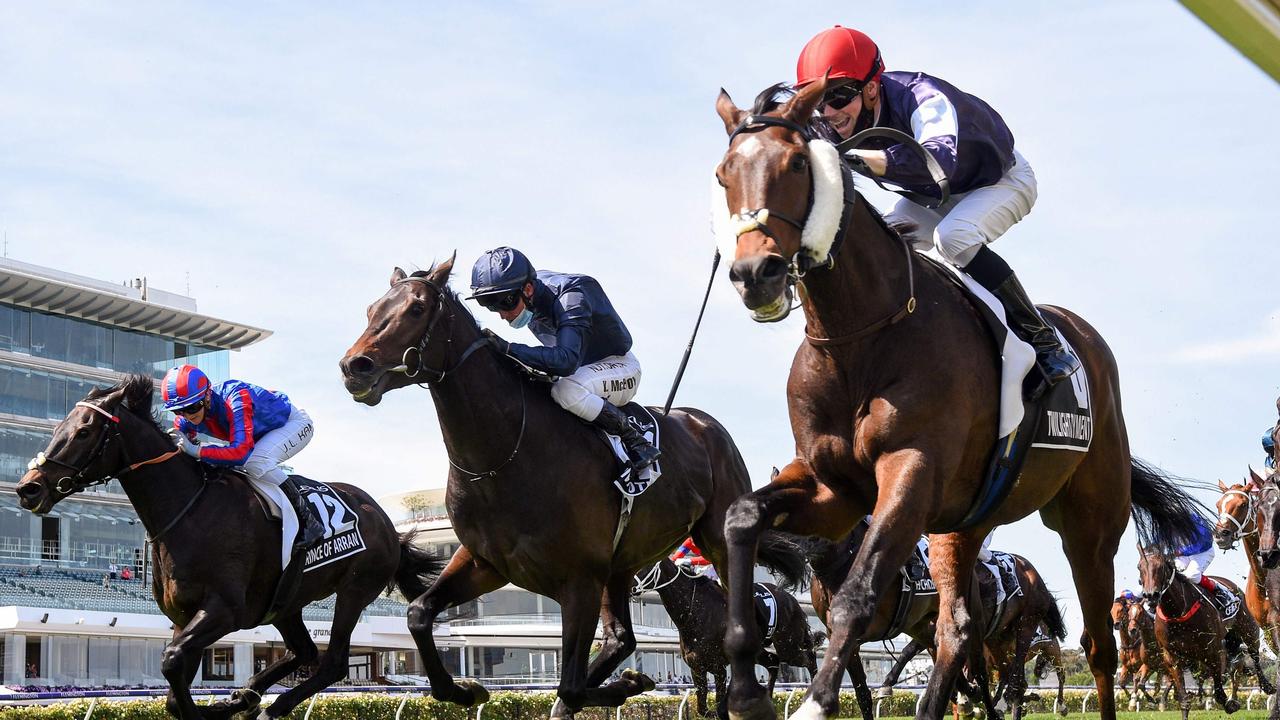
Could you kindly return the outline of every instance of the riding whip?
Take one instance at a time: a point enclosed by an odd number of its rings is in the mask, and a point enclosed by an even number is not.
[[[721,256],[718,247],[714,255],[710,278],[694,328],[678,369],[662,412],[664,416],[669,414],[674,398],[687,366],[691,353],[707,304]]]

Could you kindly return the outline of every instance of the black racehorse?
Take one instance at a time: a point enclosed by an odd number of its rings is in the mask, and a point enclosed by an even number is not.
[[[257,674],[229,700],[197,708],[189,689],[207,647],[231,632],[259,626],[269,611],[281,572],[280,523],[268,516],[244,477],[212,470],[177,450],[152,416],[153,379],[133,374],[112,388],[94,390],[59,423],[49,444],[21,480],[16,491],[23,508],[44,515],[65,497],[117,477],[148,533],[155,561],[153,592],[160,609],[174,623],[174,635],[163,654],[161,670],[171,687],[166,706],[171,715],[184,720],[223,718],[257,709],[263,692],[273,684],[319,657],[319,669],[258,714],[259,719],[284,717],[302,701],[347,675],[350,636],[362,610],[392,586],[411,598],[423,593],[438,571],[440,563],[397,532],[389,518],[366,492],[347,484],[331,486],[356,514],[366,550],[304,573],[300,587],[289,604],[276,610],[271,623],[280,633],[289,653]],[[303,606],[337,593],[337,597],[327,651],[319,653],[302,618]]]
[[[340,363],[347,389],[356,401],[375,406],[388,390],[427,382],[451,463],[445,505],[462,546],[429,591],[411,603],[410,626],[426,666],[433,697],[464,705],[482,702],[488,693],[473,681],[456,682],[438,656],[430,628],[440,612],[510,583],[556,600],[561,606],[563,658],[557,713],[573,713],[586,706],[616,706],[652,685],[652,680],[635,671],[625,671],[621,679],[600,687],[635,647],[629,603],[634,575],[691,535],[712,563],[723,568],[726,556],[724,521],[731,502],[750,490],[749,474],[729,433],[710,414],[680,407],[657,419],[662,448],[662,477],[637,498],[628,516],[623,514],[623,497],[611,482],[618,472],[614,454],[594,429],[556,405],[544,383],[534,382],[509,359],[487,343],[473,317],[447,286],[453,260],[410,276],[396,267],[388,290],[368,310],[369,325]],[[804,574],[803,556],[777,533],[769,533],[760,561],[797,582]],[[588,657],[599,619],[603,625],[603,647],[593,660]]]

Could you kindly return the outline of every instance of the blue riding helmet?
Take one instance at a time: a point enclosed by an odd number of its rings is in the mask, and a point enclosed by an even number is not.
[[[535,269],[525,255],[518,250],[504,246],[485,252],[473,265],[471,280],[472,294],[466,299],[472,299],[484,296],[518,291],[535,279]]]
[[[1274,428],[1267,430],[1264,434],[1261,439],[1262,446],[1266,455],[1266,467],[1275,469],[1275,453]]]

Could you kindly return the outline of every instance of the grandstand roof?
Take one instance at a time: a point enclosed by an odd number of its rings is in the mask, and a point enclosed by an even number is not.
[[[195,300],[184,296],[148,288],[144,280],[139,280],[137,287],[113,284],[7,259],[0,259],[0,302],[33,309],[72,316],[139,331],[170,337],[194,344],[223,349],[239,349],[270,336],[271,331],[200,314],[195,311]]]

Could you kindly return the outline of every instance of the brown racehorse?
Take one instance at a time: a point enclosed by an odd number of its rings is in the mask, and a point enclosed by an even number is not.
[[[1280,651],[1280,610],[1267,593],[1268,570],[1262,567],[1258,554],[1262,510],[1256,501],[1264,480],[1250,468],[1250,478],[1246,483],[1227,486],[1219,480],[1219,488],[1222,494],[1216,504],[1218,519],[1213,532],[1218,549],[1225,551],[1234,547],[1237,542],[1241,542],[1250,568],[1244,598],[1246,606],[1260,627],[1273,653]]]
[[[1264,595],[1269,598],[1280,598],[1280,572],[1275,571],[1280,565],[1280,546],[1277,539],[1280,534],[1280,475],[1273,471],[1260,485],[1256,498],[1256,502],[1260,519],[1257,542],[1259,546],[1254,554],[1263,569],[1269,571],[1264,575],[1263,585]],[[1272,720],[1280,720],[1280,690],[1277,690],[1271,713]],[[1280,440],[1280,423],[1273,432],[1274,439]],[[1277,449],[1275,455],[1280,457],[1280,449]]]
[[[188,689],[208,647],[232,631],[257,627],[268,612],[280,574],[280,524],[267,516],[246,479],[210,470],[178,450],[152,417],[153,379],[134,374],[112,388],[93,390],[56,428],[41,461],[25,474],[16,490],[23,507],[37,514],[47,513],[64,497],[117,477],[152,540],[155,563],[153,590],[159,608],[174,624],[174,637],[164,652],[161,669],[170,686],[168,713],[183,720],[223,718],[257,709],[262,693],[285,677],[319,658],[319,669],[258,714],[259,719],[283,717],[306,698],[347,676],[350,636],[361,612],[392,584],[409,598],[424,592],[441,563],[410,543],[411,536],[402,536],[370,495],[351,485],[330,485],[356,513],[367,549],[355,555],[306,572],[293,602],[277,614],[272,622],[290,652],[255,675],[230,700],[196,708]],[[301,616],[304,606],[336,593],[337,597],[327,651],[319,653]]]
[[[562,661],[557,714],[572,713],[586,706],[615,706],[653,686],[652,680],[631,669],[620,680],[599,687],[636,647],[629,606],[634,573],[653,564],[689,535],[718,570],[725,568],[724,518],[732,501],[750,489],[749,473],[729,433],[711,415],[683,407],[657,417],[663,450],[661,478],[638,498],[623,530],[623,498],[611,481],[618,474],[614,454],[596,431],[555,404],[545,383],[534,381],[486,342],[472,315],[447,286],[453,260],[411,276],[396,267],[387,290],[368,310],[369,325],[340,362],[346,387],[356,401],[375,406],[388,390],[428,382],[450,463],[445,506],[462,545],[429,591],[411,603],[409,626],[424,660],[434,698],[464,705],[485,701],[488,693],[474,681],[455,681],[438,656],[431,629],[439,613],[510,583],[558,601],[562,611]],[[793,545],[774,533],[778,551],[760,556],[762,561],[795,583],[804,577],[803,559]],[[589,657],[598,617],[603,623],[603,646],[596,658]]]
[[[1233,620],[1224,621],[1213,604],[1200,588],[1177,572],[1169,553],[1162,551],[1153,552],[1140,548],[1139,570],[1143,588],[1143,600],[1147,610],[1155,613],[1155,636],[1171,676],[1184,719],[1189,714],[1191,699],[1184,686],[1183,671],[1202,669],[1212,678],[1214,698],[1228,714],[1239,710],[1239,702],[1227,697],[1224,688],[1229,656],[1243,651],[1248,653],[1264,691],[1271,695],[1275,690],[1263,674],[1259,653],[1258,626],[1250,614],[1238,612]],[[1241,592],[1234,584],[1222,578],[1213,577],[1215,582],[1223,583],[1234,593]]]
[[[1155,635],[1155,617],[1139,602],[1132,602],[1127,605],[1126,615],[1123,627],[1129,642],[1136,645],[1137,669],[1132,678],[1136,692],[1131,697],[1130,708],[1137,709],[1137,694],[1139,693],[1149,702],[1163,707],[1173,684],[1162,685],[1162,678],[1169,678],[1170,672]],[[1146,683],[1151,677],[1155,678],[1155,696],[1147,691]]]
[[[772,89],[762,94],[751,112],[738,109],[723,90],[715,106],[731,141],[716,171],[738,237],[730,275],[746,306],[762,319],[781,319],[798,284],[808,338],[797,350],[788,382],[788,402],[797,455],[768,486],[737,501],[727,521],[732,626],[727,639],[734,663],[730,714],[749,720],[774,717],[773,706],[748,671],[758,642],[752,623],[749,582],[757,538],[766,528],[839,540],[869,511],[873,525],[847,579],[832,601],[833,633],[822,666],[796,718],[816,720],[837,714],[839,682],[857,645],[869,635],[880,604],[921,533],[951,533],[934,539],[930,568],[940,593],[937,663],[918,717],[940,717],[965,661],[982,652],[968,641],[979,633],[965,603],[980,542],[990,529],[1039,511],[1045,524],[1059,533],[1072,570],[1085,624],[1082,641],[1097,685],[1103,718],[1114,718],[1115,646],[1107,615],[1114,575],[1113,560],[1132,508],[1143,539],[1172,545],[1192,535],[1191,499],[1158,474],[1130,460],[1114,357],[1095,329],[1065,309],[1045,307],[1046,318],[1066,336],[1087,369],[1093,414],[1092,445],[1087,453],[1033,450],[1009,496],[984,519],[956,533],[979,491],[997,434],[999,353],[981,317],[947,274],[909,249],[866,200],[853,191],[838,225],[844,243],[802,235],[817,188],[814,164],[840,165],[831,148],[811,147],[807,126],[828,84],[819,79],[779,105]]]
[[[724,634],[727,627],[727,599],[723,586],[708,577],[684,572],[668,559],[663,559],[645,578],[637,590],[656,590],[679,632],[682,656],[691,669],[699,715],[707,715],[708,674],[714,679],[717,704],[716,716],[727,720],[727,659],[723,647]],[[815,647],[825,637],[810,630],[802,607],[788,589],[766,584],[773,593],[777,605],[774,635],[771,640],[772,649],[763,648],[757,658],[757,664],[765,667],[769,675],[768,687],[771,694],[782,664],[808,669],[811,674],[817,671]]]

